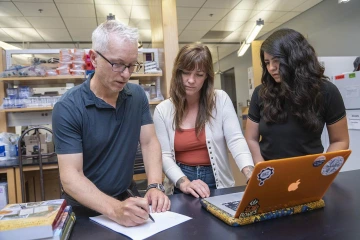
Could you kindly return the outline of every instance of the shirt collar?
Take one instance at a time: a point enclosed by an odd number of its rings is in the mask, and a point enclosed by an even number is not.
[[[89,74],[86,80],[83,84],[83,86],[82,86],[85,98],[85,106],[96,105],[99,107],[97,104],[98,103],[98,99],[94,93],[90,88],[90,82],[95,73],[96,72]],[[132,91],[127,84],[126,84],[124,88],[119,94],[117,101],[117,102],[121,102],[122,100],[127,98],[127,97],[132,95]]]

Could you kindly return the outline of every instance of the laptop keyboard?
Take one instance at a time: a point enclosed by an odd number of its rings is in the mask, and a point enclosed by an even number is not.
[[[233,201],[231,202],[230,202],[225,203],[221,204],[233,210],[234,211],[236,211],[240,202],[241,201]]]

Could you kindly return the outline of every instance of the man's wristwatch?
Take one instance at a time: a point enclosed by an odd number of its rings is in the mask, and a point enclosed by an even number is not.
[[[163,192],[164,193],[165,193],[165,189],[163,185],[159,183],[155,183],[148,185],[148,186],[146,190],[146,193],[149,189],[154,188],[155,188]]]

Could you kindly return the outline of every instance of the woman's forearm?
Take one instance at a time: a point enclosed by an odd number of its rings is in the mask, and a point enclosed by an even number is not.
[[[260,162],[264,161],[264,160],[261,154],[260,149],[259,142],[254,140],[248,140],[247,142],[255,165]]]

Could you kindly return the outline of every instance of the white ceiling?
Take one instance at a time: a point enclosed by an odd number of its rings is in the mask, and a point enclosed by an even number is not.
[[[13,44],[19,47],[32,48],[74,48],[76,42],[90,42],[92,32],[97,25],[104,21],[109,13],[115,14],[116,19],[139,29],[140,41],[151,42],[150,14],[147,0],[0,0],[0,41],[9,42],[30,42],[29,44]],[[186,42],[203,42],[209,46],[213,54],[214,61],[217,60],[216,46],[219,46],[219,53],[221,59],[238,49],[242,40],[244,40],[259,18],[265,21],[264,26],[258,37],[263,35],[293,18],[317,4],[323,0],[177,0],[178,32],[180,47]],[[225,36],[211,39],[204,39],[203,36],[210,31],[229,31]],[[91,43],[78,44],[80,48],[91,48]],[[151,44],[144,44],[144,47],[151,47]],[[44,43],[31,43],[31,42],[46,42]]]

